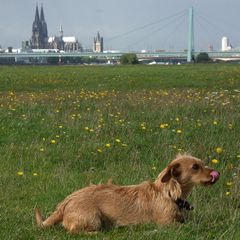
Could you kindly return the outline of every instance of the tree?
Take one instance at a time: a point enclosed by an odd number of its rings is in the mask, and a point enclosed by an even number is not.
[[[211,59],[208,54],[209,53],[203,52],[201,54],[200,52],[197,56],[196,61],[198,63],[206,63],[211,62]]]
[[[126,53],[128,54],[123,54],[120,59],[121,64],[136,64],[140,63],[138,61],[137,55],[133,53]]]

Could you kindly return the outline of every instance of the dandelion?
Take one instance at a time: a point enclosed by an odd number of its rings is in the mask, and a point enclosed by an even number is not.
[[[56,138],[60,138],[60,136],[58,135],[56,135]]]
[[[213,121],[213,125],[217,125],[219,123],[217,121]]]
[[[175,119],[177,122],[180,121],[180,120],[177,116]]]
[[[123,143],[122,146],[123,147],[127,147],[127,144]]]
[[[39,175],[35,172],[34,171],[33,176],[37,176]]]
[[[59,128],[62,129],[64,127],[61,125],[59,125]]]
[[[122,141],[119,139],[115,139],[116,142],[119,143]]]
[[[160,127],[162,129],[167,128],[169,125],[165,123],[164,124],[160,124],[159,128]]]
[[[19,176],[23,176],[24,175],[23,171],[18,171],[17,174]]]
[[[230,196],[231,194],[230,190],[229,192],[228,190],[225,194],[227,195],[225,196]]]
[[[108,142],[105,146],[106,148],[110,148],[111,146],[110,142],[109,144]]]
[[[56,140],[52,139],[51,142],[53,144],[57,143],[56,142]]]
[[[214,164],[218,164],[219,162],[219,160],[217,159],[213,159],[210,161]]]
[[[102,153],[102,151],[99,147],[97,150],[98,153]]]
[[[233,182],[227,182],[226,185],[228,186],[232,186],[233,184]]]
[[[182,132],[182,130],[178,129],[176,132],[179,134],[183,133]]]
[[[89,131],[89,127],[87,127],[83,128],[87,131]]]
[[[38,149],[42,152],[44,152],[44,148],[42,148]]]
[[[152,168],[153,171],[156,171],[156,167],[154,165]]]
[[[215,149],[216,153],[221,154],[223,151],[224,150],[220,147],[218,147]]]

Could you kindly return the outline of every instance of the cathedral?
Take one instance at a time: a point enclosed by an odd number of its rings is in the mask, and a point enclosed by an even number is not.
[[[40,17],[39,15],[38,4],[36,7],[35,17],[34,21],[32,25],[32,35],[30,43],[31,48],[34,49],[47,49],[48,47],[48,36],[47,25],[44,16],[43,6],[41,5]]]
[[[30,41],[30,45],[29,47],[28,41],[24,42],[23,43],[23,49],[28,49],[30,46],[30,49],[54,49],[56,50],[69,52],[76,51],[82,51],[82,47],[80,43],[78,41],[75,36],[73,36],[67,37],[63,36],[63,30],[61,25],[60,30],[60,36],[48,37],[48,33],[47,26],[44,15],[43,6],[44,5],[41,5],[40,16],[39,13],[38,5],[37,4],[35,14],[35,18],[32,25],[32,36]]]

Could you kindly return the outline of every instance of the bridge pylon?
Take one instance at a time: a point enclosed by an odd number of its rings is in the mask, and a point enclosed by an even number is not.
[[[193,61],[194,42],[194,31],[193,14],[193,8],[192,6],[189,10],[189,21],[188,38],[188,45],[187,58],[187,62],[189,62],[189,63]]]

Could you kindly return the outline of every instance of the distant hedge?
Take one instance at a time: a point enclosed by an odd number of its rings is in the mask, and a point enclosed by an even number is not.
[[[203,62],[207,63],[212,61],[208,54],[209,53],[203,52],[201,53],[199,53],[196,58],[196,62],[199,63],[205,63]]]
[[[138,64],[139,62],[136,54],[132,53],[126,53],[128,54],[123,54],[120,59],[120,63],[123,64]]]

